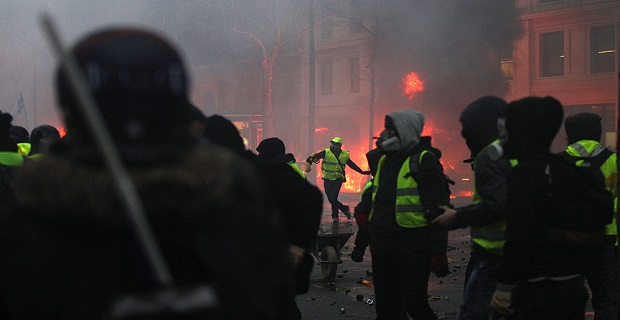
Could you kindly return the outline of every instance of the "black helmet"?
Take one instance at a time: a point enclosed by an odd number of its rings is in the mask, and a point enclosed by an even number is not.
[[[30,138],[29,137],[29,133],[27,129],[21,126],[14,125],[9,128],[9,130],[10,138],[16,143],[28,143]]]
[[[72,49],[88,88],[91,92],[113,139],[121,149],[121,153],[128,151],[132,153],[141,148],[160,147],[177,139],[179,134],[187,131],[185,109],[188,103],[188,81],[183,61],[177,51],[167,40],[156,34],[142,29],[117,27],[99,31],[89,35],[77,43]],[[60,105],[64,114],[68,134],[74,137],[73,143],[89,146],[93,142],[63,70],[57,69],[57,90]]]
[[[58,130],[54,127],[50,125],[43,124],[38,126],[33,129],[30,135],[30,141],[32,148],[30,154],[33,155],[39,153],[47,152],[52,144],[60,140],[60,135]]]

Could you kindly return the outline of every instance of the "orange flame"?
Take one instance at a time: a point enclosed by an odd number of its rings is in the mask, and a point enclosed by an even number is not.
[[[66,128],[65,130],[64,126],[62,126],[58,128],[59,134],[61,138],[65,136],[66,134]]]
[[[404,76],[403,80],[404,90],[404,94],[409,98],[407,99],[412,100],[415,94],[424,90],[424,84],[415,72],[412,72]]]

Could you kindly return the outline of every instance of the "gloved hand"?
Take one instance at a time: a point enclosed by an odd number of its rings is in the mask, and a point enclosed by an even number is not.
[[[491,319],[498,319],[502,317],[511,315],[514,313],[514,309],[510,308],[512,303],[512,290],[514,287],[514,285],[509,285],[501,283],[497,283],[497,288],[493,295],[490,303],[491,315]]]
[[[359,229],[366,229],[368,224],[368,215],[366,214],[355,212],[354,215],[354,217]]]
[[[448,268],[448,262],[446,253],[432,253],[431,256],[431,271],[438,277],[443,277],[447,275],[449,271]]]
[[[311,171],[311,164],[307,162],[306,161],[304,171],[307,173]]]

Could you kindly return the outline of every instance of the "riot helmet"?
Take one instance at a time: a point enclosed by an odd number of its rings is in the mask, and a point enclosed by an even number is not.
[[[185,138],[183,134],[187,135],[187,119],[184,115],[188,106],[188,81],[183,61],[176,49],[164,38],[152,32],[132,27],[115,27],[95,32],[78,41],[71,51],[75,56],[86,86],[90,91],[109,131],[112,138],[119,148],[122,155],[131,157],[142,151],[150,152],[165,145],[170,146],[180,143],[179,139]],[[64,71],[59,67],[57,71],[57,91],[60,106],[63,112],[68,134],[72,135],[72,143],[83,147],[94,144],[92,138]]]

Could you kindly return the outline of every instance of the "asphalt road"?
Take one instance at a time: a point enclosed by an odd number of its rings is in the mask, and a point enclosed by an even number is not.
[[[332,223],[330,209],[325,205],[321,227],[325,233],[354,233],[343,246],[339,253],[342,263],[337,265],[337,269],[335,281],[330,281],[324,277],[320,264],[316,263],[311,276],[310,288],[307,294],[297,296],[297,302],[304,319],[376,319],[374,304],[374,290],[372,286],[372,279],[371,256],[368,249],[361,263],[353,262],[350,257],[357,229],[354,220],[349,221],[341,214],[339,224]],[[451,273],[446,277],[438,278],[432,273],[429,282],[429,297],[430,305],[438,315],[438,319],[455,319],[462,296],[463,277],[469,256],[469,230],[459,230],[449,233],[449,246],[448,259]],[[356,203],[355,195],[345,194],[341,196],[341,201],[354,207]],[[363,279],[371,282],[366,284],[362,283]]]
[[[337,265],[335,281],[330,281],[325,278],[318,261],[315,265],[311,276],[309,293],[297,296],[297,303],[304,319],[310,320],[353,319],[376,319],[372,281],[371,255],[368,249],[361,263],[353,262],[350,257],[354,242],[357,226],[353,220],[347,221],[345,216],[340,214],[340,223],[336,224],[332,223],[331,214],[326,198],[321,227],[322,231],[328,233],[353,233],[340,250],[340,258],[342,263]],[[462,300],[462,292],[465,270],[468,262],[470,249],[470,233],[468,228],[449,232],[448,254],[450,274],[442,278],[438,278],[432,273],[429,282],[429,303],[438,316],[439,320],[451,320],[455,319]],[[359,195],[345,193],[340,196],[341,202],[350,205],[352,210],[357,203]],[[458,206],[468,204],[470,199],[458,199],[452,203]],[[592,309],[589,303],[585,319],[593,319]],[[364,285],[363,280],[370,281]]]

